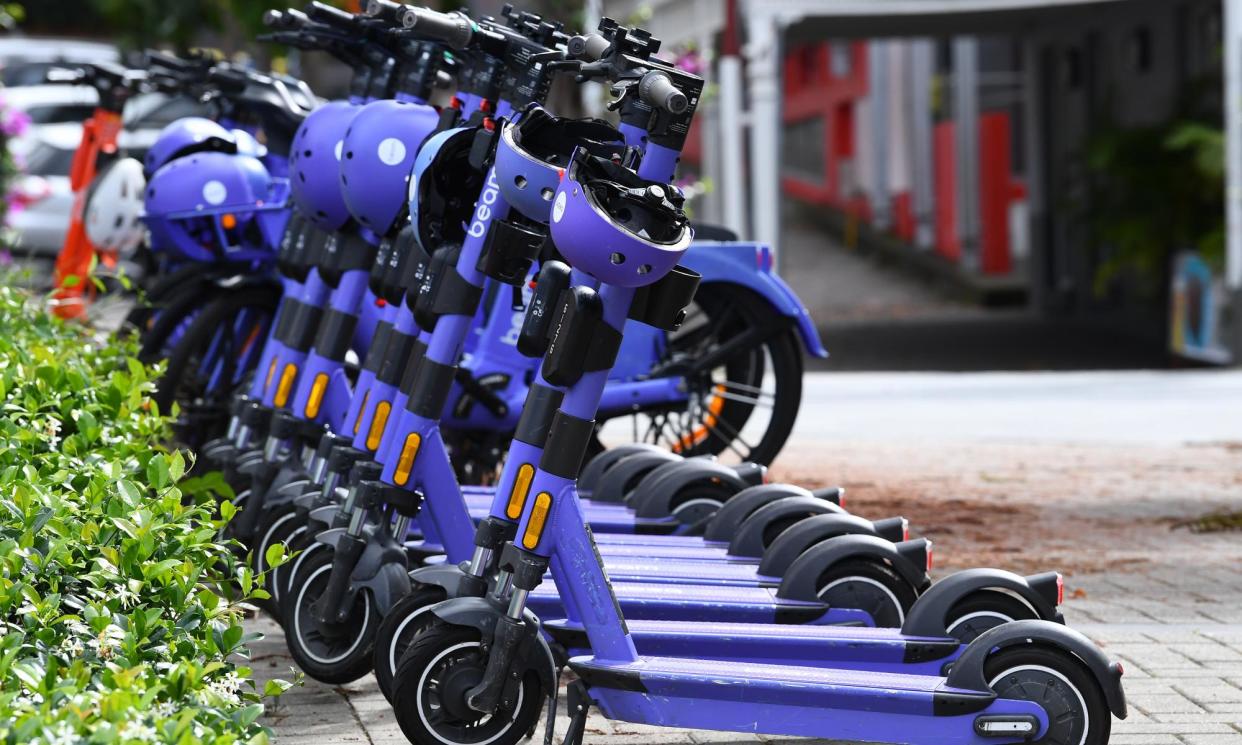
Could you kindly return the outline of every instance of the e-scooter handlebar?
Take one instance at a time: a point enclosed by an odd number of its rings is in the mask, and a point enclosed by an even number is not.
[[[646,103],[672,114],[677,115],[684,113],[689,108],[689,101],[686,95],[676,87],[667,73],[656,69],[645,74],[640,80],[638,87],[640,96]]]
[[[399,16],[402,26],[407,30],[412,31],[425,38],[441,41],[451,48],[457,50],[463,50],[469,47],[474,39],[476,30],[474,24],[466,17],[460,14],[439,12],[424,8],[406,7],[400,11]]]
[[[586,62],[594,62],[603,58],[611,46],[611,42],[602,35],[591,33],[593,34],[577,35],[570,38],[567,43],[567,56],[572,59],[580,60]]]

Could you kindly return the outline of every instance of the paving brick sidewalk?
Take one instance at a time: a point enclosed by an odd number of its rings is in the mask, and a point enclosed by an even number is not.
[[[1242,745],[1242,573],[1224,565],[1193,572],[1171,569],[1135,575],[1079,577],[1069,583],[1070,594],[1086,595],[1066,601],[1068,621],[1100,644],[1126,667],[1125,683],[1131,714],[1125,722],[1114,722],[1113,745]],[[370,743],[374,745],[399,745],[405,742],[372,676],[356,683],[334,688],[311,681],[287,693],[266,719],[280,745],[327,745],[331,743]],[[595,714],[589,719],[587,741],[596,745],[635,745],[653,743],[812,742],[725,733],[668,729],[610,722]],[[287,676],[291,664],[280,628],[268,620],[256,620],[250,625],[268,636],[254,647],[254,666],[259,677]]]

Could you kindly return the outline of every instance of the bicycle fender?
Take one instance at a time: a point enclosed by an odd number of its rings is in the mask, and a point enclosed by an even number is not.
[[[750,243],[694,244],[682,258],[682,265],[702,275],[701,285],[723,283],[738,285],[748,288],[768,301],[778,313],[793,320],[807,354],[826,359],[828,354],[806,307],[783,279],[770,271],[770,251],[766,246]]]

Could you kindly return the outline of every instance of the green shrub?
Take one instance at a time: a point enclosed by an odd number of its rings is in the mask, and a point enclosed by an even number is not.
[[[243,600],[259,596],[249,571],[217,537],[220,522],[213,520],[214,491],[228,492],[218,478],[185,478],[187,463],[181,453],[166,450],[167,421],[151,410],[152,373],[134,360],[129,345],[92,339],[85,330],[56,323],[12,288],[0,289],[0,743],[266,743],[268,734],[256,723],[263,711],[261,695],[278,695],[286,685],[272,682],[264,692],[256,691],[248,669],[234,664],[248,640],[242,630]]]

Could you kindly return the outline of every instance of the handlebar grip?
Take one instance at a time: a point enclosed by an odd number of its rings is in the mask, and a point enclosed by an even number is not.
[[[340,28],[353,29],[358,25],[358,19],[351,13],[322,3],[314,0],[305,6],[307,16],[315,21]]]
[[[284,29],[288,28],[288,23],[286,19],[285,14],[278,10],[270,9],[263,14],[262,21],[264,25],[269,28]]]
[[[213,68],[208,75],[209,81],[219,86],[220,88],[238,91],[245,89],[249,83],[249,77],[244,73],[235,70],[223,68]]]
[[[567,56],[572,59],[593,62],[602,58],[607,52],[612,43],[600,34],[575,35],[570,38],[567,44]]]
[[[157,50],[148,50],[145,55],[149,65],[161,67],[172,70],[182,71],[187,70],[191,67],[191,63],[174,55]]]
[[[428,38],[442,41],[452,48],[461,50],[468,47],[473,37],[473,27],[468,18],[459,14],[448,14],[423,8],[408,7],[401,16],[402,24],[406,29],[416,32]]]
[[[398,2],[393,0],[369,0],[365,6],[365,11],[366,15],[396,24],[401,24],[401,12],[405,6],[402,2]]]
[[[689,108],[689,101],[685,94],[678,89],[666,73],[659,71],[653,71],[646,74],[639,82],[639,94],[644,101],[655,107],[660,108],[675,115],[684,113]]]

